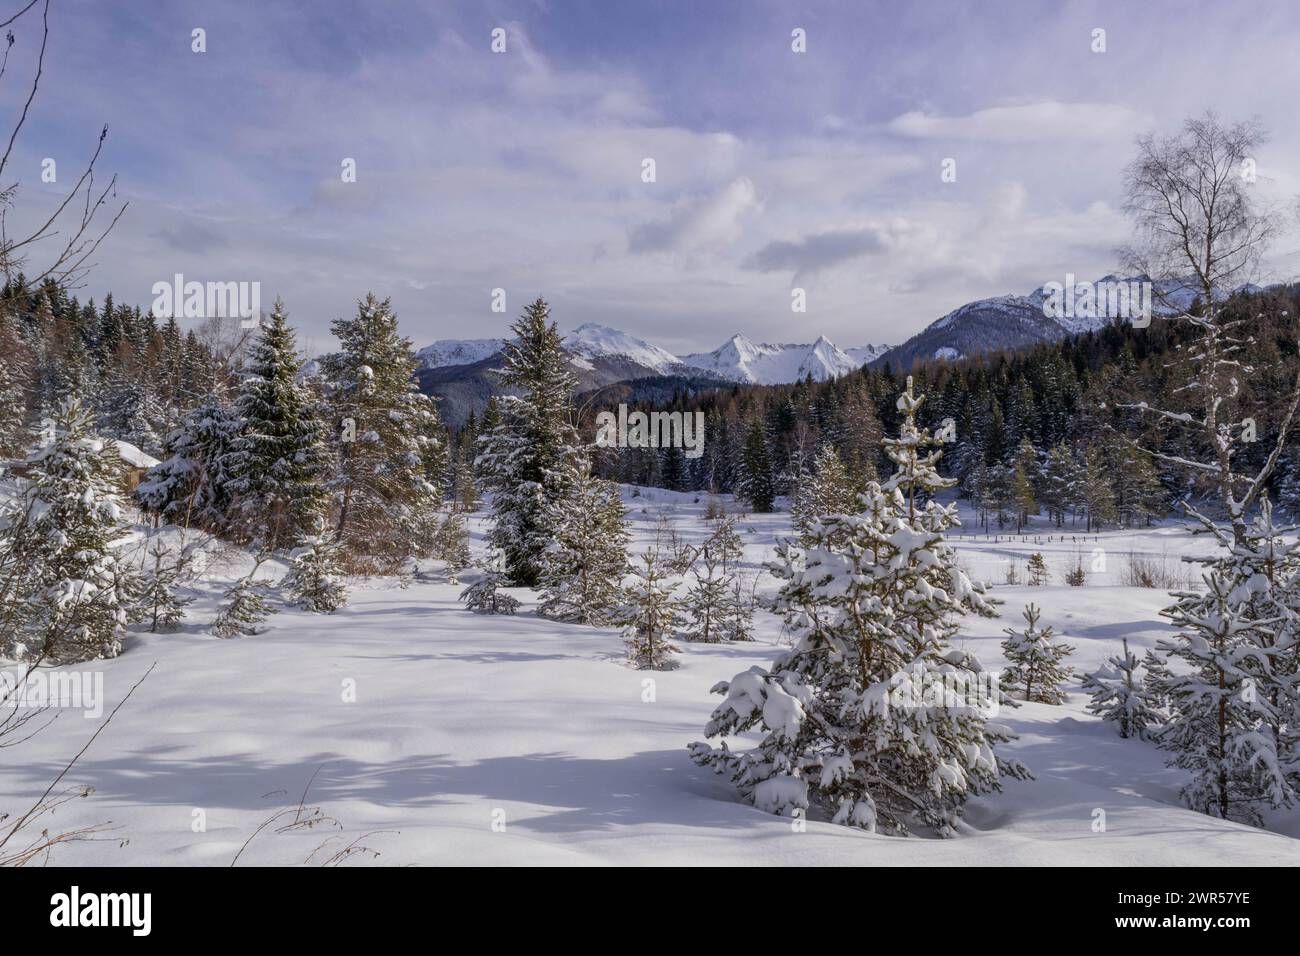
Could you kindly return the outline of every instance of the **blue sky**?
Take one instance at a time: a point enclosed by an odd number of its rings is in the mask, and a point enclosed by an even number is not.
[[[1300,16],[1292,3],[827,2],[823,3],[528,0],[517,2],[237,2],[54,0],[46,75],[11,170],[22,186],[12,219],[34,219],[58,197],[38,176],[42,157],[58,160],[61,181],[71,179],[105,122],[111,129],[101,168],[119,175],[119,196],[132,203],[81,293],[149,304],[152,284],[181,271],[188,279],[261,281],[264,302],[282,295],[309,348],[328,347],[328,325],[369,289],[390,297],[414,342],[501,334],[526,300],[545,295],[562,327],[602,321],[677,351],[712,348],[736,330],[762,341],[898,342],[963,301],[1111,271],[1129,226],[1120,209],[1120,174],[1141,131],[1173,131],[1185,116],[1213,107],[1230,119],[1257,116],[1274,136],[1259,158],[1260,192],[1279,199],[1300,192],[1294,122]],[[17,43],[0,94],[6,117],[18,110],[37,34],[31,14],[17,25]],[[1279,240],[1265,278],[1291,278],[1300,268],[1294,233]],[[790,313],[791,287],[807,289],[808,313]],[[507,289],[507,315],[490,312],[490,291]],[[357,160],[357,183],[340,181],[343,158]],[[206,30],[207,53],[190,52],[193,28]],[[491,30],[506,30],[507,52],[490,52]],[[790,51],[792,29],[806,30],[807,53]],[[1106,53],[1091,52],[1093,28],[1106,30]],[[643,158],[655,159],[657,182],[641,182]],[[941,182],[943,159],[956,159],[957,181]]]

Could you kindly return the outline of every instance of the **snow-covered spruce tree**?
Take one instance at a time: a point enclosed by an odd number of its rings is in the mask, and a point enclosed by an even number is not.
[[[776,491],[773,467],[768,447],[768,438],[761,419],[755,418],[749,426],[744,442],[737,493],[749,503],[753,512],[767,513],[773,510]]]
[[[1008,664],[1001,676],[1003,690],[1010,694],[1020,695],[1022,700],[1051,704],[1061,704],[1067,698],[1059,685],[1071,679],[1074,670],[1061,662],[1075,650],[1073,646],[1056,641],[1052,626],[1039,627],[1041,612],[1031,602],[1022,611],[1027,626],[1019,631],[1011,627],[1003,630],[1009,636],[1001,645]]]
[[[230,515],[230,476],[226,470],[227,458],[239,427],[238,415],[217,394],[207,396],[182,418],[180,425],[170,433],[164,446],[163,460],[146,474],[133,493],[142,509],[187,529],[193,527],[216,533],[224,532]]]
[[[468,587],[459,595],[459,600],[464,601],[468,610],[476,613],[494,615],[501,614],[510,615],[516,612],[521,603],[518,599],[499,590],[503,585],[505,580],[504,559],[499,552],[494,552],[482,563],[480,579]]]
[[[1046,508],[1049,518],[1058,528],[1063,527],[1066,513],[1074,508],[1079,499],[1080,472],[1077,461],[1069,448],[1064,445],[1057,445],[1049,453],[1043,468],[1039,498],[1042,505]]]
[[[76,398],[67,398],[43,428],[40,440],[27,457],[28,478],[17,499],[6,505],[0,518],[0,656],[40,657],[58,664],[118,655],[130,600],[120,590],[130,574],[114,549],[126,534],[119,491],[121,463],[113,446],[93,433],[91,415]]]
[[[1106,721],[1114,723],[1121,738],[1148,739],[1161,722],[1160,714],[1148,698],[1144,680],[1138,674],[1140,664],[1124,638],[1122,654],[1112,656],[1098,669],[1083,676],[1083,689],[1092,698],[1087,707],[1088,712],[1100,716]]]
[[[513,585],[535,587],[541,584],[546,552],[555,535],[555,522],[580,484],[588,459],[573,425],[572,392],[575,385],[556,325],[550,321],[548,305],[540,298],[530,304],[512,327],[515,339],[507,344],[501,382],[523,393],[499,398],[499,423],[480,437],[476,465],[485,488],[492,492],[493,526],[488,540],[504,555],[506,575]]]
[[[464,515],[459,502],[453,501],[437,529],[432,556],[444,562],[448,584],[459,584],[459,575],[470,566],[472,559],[469,544],[469,534]]]
[[[427,542],[441,502],[441,478],[438,473],[444,451],[436,411],[431,400],[417,390],[413,376],[418,365],[409,340],[401,336],[388,301],[368,293],[353,318],[336,320],[331,327],[341,346],[339,351],[321,358],[321,371],[337,445],[337,465],[330,483],[336,509],[335,533],[345,564],[359,571],[389,573],[419,552],[422,542]]]
[[[273,612],[267,598],[268,582],[255,578],[262,561],[260,557],[251,572],[235,582],[224,594],[224,604],[211,626],[212,633],[219,638],[228,638],[240,635],[254,635],[266,629],[259,626]]]
[[[804,549],[782,541],[770,570],[784,582],[771,608],[785,617],[795,640],[792,649],[779,655],[770,669],[755,667],[713,688],[727,699],[714,711],[705,733],[712,738],[759,729],[764,735],[756,748],[742,752],[698,742],[691,747],[695,761],[729,775],[747,801],[771,813],[792,814],[817,807],[837,823],[904,834],[919,826],[945,836],[954,834],[962,804],[970,795],[1000,789],[1000,776],[1027,777],[1026,769],[996,753],[995,746],[1012,735],[986,719],[987,693],[1002,697],[983,677],[977,660],[950,647],[961,614],[995,615],[992,603],[962,572],[943,534],[958,523],[956,508],[938,503],[933,494],[951,484],[936,473],[937,441],[915,424],[920,398],[913,394],[910,380],[897,405],[904,418],[901,435],[885,444],[897,470],[884,487],[868,482],[856,514],[829,516],[812,524],[812,544]]]
[[[681,635],[687,640],[698,642],[717,642],[728,639],[727,629],[734,577],[722,570],[720,559],[706,546],[700,550],[698,564],[693,573],[694,582],[679,605],[687,621]]]
[[[260,335],[249,356],[235,406],[240,425],[222,465],[229,478],[226,487],[232,498],[228,531],[258,550],[272,551],[298,545],[312,534],[324,504],[324,481],[329,467],[323,427],[308,392],[295,381],[302,366],[281,300],[277,300],[270,316],[262,320]]]
[[[184,569],[185,559],[184,552],[169,548],[160,533],[155,535],[146,550],[145,570],[140,577],[139,592],[135,599],[136,606],[141,609],[141,618],[148,624],[150,632],[173,632],[185,616],[185,609],[194,599],[178,594],[179,579]]]
[[[856,506],[856,497],[851,480],[836,450],[829,444],[823,444],[815,459],[810,473],[805,473],[799,481],[794,493],[791,509],[791,523],[801,540],[806,540],[810,523],[818,517],[849,512]]]
[[[347,603],[349,592],[345,578],[338,566],[337,552],[339,547],[326,532],[319,518],[316,528],[301,544],[290,551],[288,556],[289,568],[279,585],[286,591],[291,603],[305,610],[318,613],[332,613]]]
[[[544,616],[563,621],[600,626],[617,622],[624,599],[622,582],[628,571],[626,510],[616,485],[584,473],[569,497],[555,505],[557,512],[548,521],[555,535],[543,558],[541,581],[543,591],[539,611]]]
[[[632,582],[628,589],[628,603],[626,607],[624,637],[628,650],[629,660],[641,669],[667,670],[676,667],[674,656],[679,649],[670,641],[682,622],[677,612],[672,579],[668,575],[661,557],[654,549],[641,554],[641,563],[634,566]]]
[[[1224,546],[1220,555],[1205,560],[1204,591],[1175,593],[1176,603],[1160,612],[1181,629],[1178,637],[1158,641],[1157,650],[1184,665],[1159,681],[1168,690],[1170,716],[1157,741],[1174,755],[1169,763],[1192,774],[1181,794],[1189,807],[1208,814],[1259,825],[1262,810],[1292,805],[1296,796],[1295,779],[1287,772],[1292,760],[1291,722],[1296,712],[1296,684],[1286,672],[1286,661],[1295,644],[1296,618],[1283,582],[1296,579],[1296,542],[1284,542],[1272,524],[1272,510],[1265,497],[1259,515],[1245,527],[1243,540],[1234,540],[1228,530],[1209,524]]]
[[[1157,723],[1162,725],[1168,722],[1172,714],[1170,699],[1170,691],[1172,674],[1168,666],[1167,657],[1153,650],[1148,650],[1144,656],[1142,664],[1143,670],[1143,691],[1146,700],[1157,718]]]

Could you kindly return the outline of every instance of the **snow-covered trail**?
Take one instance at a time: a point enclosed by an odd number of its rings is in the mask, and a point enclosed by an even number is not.
[[[972,802],[967,835],[948,841],[884,838],[812,821],[799,833],[786,821],[738,804],[727,782],[691,764],[684,747],[698,737],[714,701],[709,686],[771,656],[774,631],[751,645],[687,646],[679,671],[651,674],[624,667],[616,631],[555,625],[528,614],[506,619],[470,615],[457,604],[455,586],[417,582],[409,588],[357,589],[350,607],[331,617],[284,611],[261,636],[221,641],[200,633],[139,637],[124,656],[101,664],[109,709],[154,660],[158,666],[68,779],[97,788],[95,795],[63,807],[53,822],[58,830],[111,819],[122,839],[60,847],[52,862],[67,864],[227,864],[258,826],[281,807],[293,805],[316,773],[307,801],[343,823],[343,830],[258,834],[241,858],[241,863],[301,863],[329,837],[334,849],[355,838],[381,852],[380,864],[930,864],[1295,864],[1300,844],[1288,837],[1210,819],[1177,806],[1177,777],[1146,744],[1122,740],[1083,711],[1078,693],[1066,707],[1026,706],[1004,717],[1022,736],[1014,747],[1039,778]],[[41,737],[3,755],[0,808],[24,809],[97,725],[67,711]],[[977,622],[969,637],[989,659],[1004,620]],[[1050,607],[1073,594],[1096,601],[1102,590],[1063,588],[1040,601]],[[1106,832],[1092,830],[1098,808],[1106,812]],[[355,681],[355,703],[344,702],[344,681]],[[195,810],[206,815],[206,832],[194,832]],[[646,679],[654,680],[654,702],[644,700]]]

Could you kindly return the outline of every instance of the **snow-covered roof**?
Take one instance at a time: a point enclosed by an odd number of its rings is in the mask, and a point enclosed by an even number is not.
[[[112,439],[119,455],[126,464],[132,467],[142,469],[149,469],[159,464],[158,460],[147,454],[131,443],[118,439]]]

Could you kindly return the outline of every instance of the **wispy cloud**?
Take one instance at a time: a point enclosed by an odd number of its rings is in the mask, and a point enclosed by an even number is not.
[[[716,194],[700,199],[690,199],[679,202],[665,220],[639,225],[630,233],[628,245],[629,251],[635,253],[662,251],[694,251],[730,245],[739,239],[742,229],[741,221],[744,215],[757,207],[758,201],[753,181],[742,177],[729,183]]]
[[[1037,142],[1064,137],[1074,141],[1091,141],[1109,139],[1129,139],[1151,125],[1151,118],[1129,107],[1118,104],[1044,101],[995,106],[963,115],[950,116],[917,110],[900,114],[887,125],[890,130],[904,136],[929,139],[976,140],[998,143],[1018,143]]]

